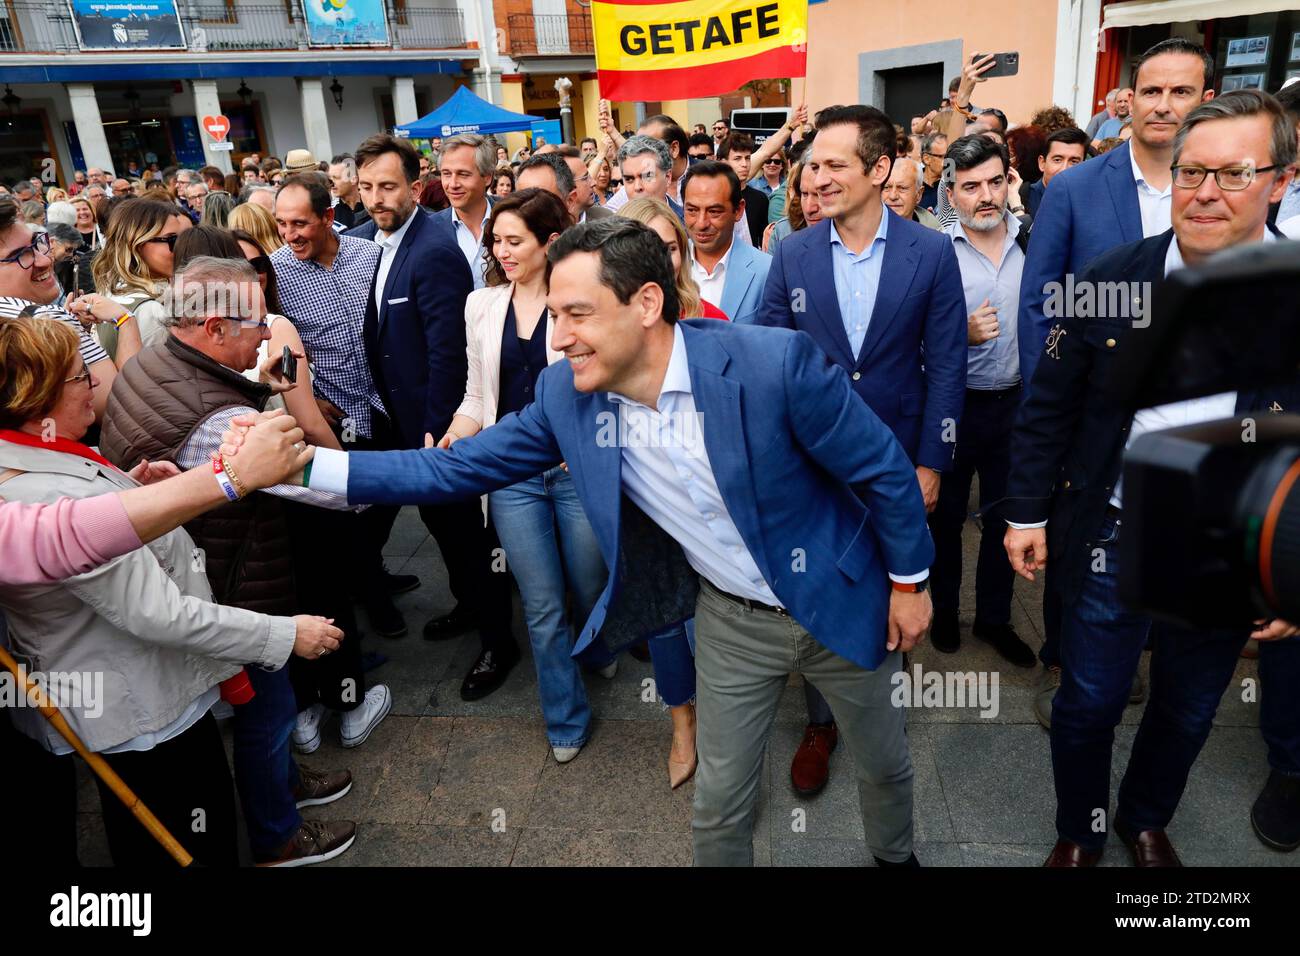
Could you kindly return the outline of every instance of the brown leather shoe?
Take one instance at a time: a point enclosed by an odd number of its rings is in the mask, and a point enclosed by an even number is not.
[[[829,773],[829,757],[837,745],[838,735],[835,723],[828,725],[817,725],[811,724],[806,727],[803,739],[793,759],[791,767],[791,780],[793,788],[800,796],[809,797],[817,795],[827,784]]]
[[[1103,851],[1090,851],[1067,839],[1061,837],[1042,866],[1050,868],[1074,868],[1095,867],[1101,859]]]
[[[1133,832],[1117,821],[1113,829],[1130,851],[1135,866],[1143,868],[1154,867],[1182,867],[1183,865],[1164,830],[1148,830]]]

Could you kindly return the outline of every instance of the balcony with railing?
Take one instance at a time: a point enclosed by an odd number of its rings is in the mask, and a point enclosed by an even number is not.
[[[306,50],[310,46],[299,0],[286,0],[280,3],[237,3],[232,0],[205,0],[201,3],[178,3],[188,49],[193,53],[216,52]],[[68,5],[50,0],[0,0],[0,54],[71,54],[80,52]],[[406,0],[389,0],[389,46],[394,49],[435,50],[464,48],[466,43],[462,12],[454,8],[410,5]]]
[[[517,14],[508,16],[508,46],[511,57],[550,55],[594,55],[594,45],[590,16],[583,14],[561,14],[545,15]]]

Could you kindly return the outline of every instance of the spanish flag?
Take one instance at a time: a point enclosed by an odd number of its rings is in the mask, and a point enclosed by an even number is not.
[[[608,99],[651,101],[720,95],[755,79],[803,77],[806,73],[807,0],[593,0],[591,7],[601,96]]]

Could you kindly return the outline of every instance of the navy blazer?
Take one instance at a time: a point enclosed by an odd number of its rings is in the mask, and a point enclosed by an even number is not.
[[[1144,334],[1128,317],[1082,318],[1067,315],[1053,326],[1051,348],[1044,348],[1029,393],[1020,408],[1012,434],[1007,498],[1001,503],[1002,515],[1008,521],[1031,524],[1046,520],[1053,579],[1068,602],[1076,598],[1089,571],[1092,554],[1113,490],[1120,477],[1133,414],[1109,402],[1104,390],[1117,355],[1123,354],[1130,337]],[[1174,235],[1172,229],[1160,235],[1115,248],[1096,259],[1081,272],[1077,282],[1140,284],[1150,282],[1156,296],[1164,278],[1165,258]],[[1265,410],[1300,411],[1300,379],[1294,383],[1238,390],[1236,408],[1238,414]]]
[[[968,350],[966,305],[958,262],[949,236],[898,216],[886,207],[889,222],[878,294],[860,354],[853,356],[839,309],[832,264],[830,220],[793,233],[780,242],[769,271],[757,324],[806,330],[833,361],[850,373],[853,389],[895,434],[913,462],[942,472],[951,468],[956,430],[964,405]]]
[[[444,434],[463,398],[467,376],[465,302],[473,287],[472,275],[448,223],[440,222],[424,208],[418,206],[388,273],[379,308],[375,307],[373,286],[364,328],[367,356],[372,374],[404,447],[421,448],[426,432],[438,437]],[[373,240],[378,229],[372,220],[345,234]]]
[[[1130,144],[1126,144],[1055,175],[1034,216],[1032,235],[1023,272],[1019,303],[1018,337],[1021,377],[1026,386],[1030,386],[1051,322],[1044,314],[1044,303],[1052,293],[1054,283],[1065,285],[1067,273],[1078,276],[1089,262],[1116,246],[1143,239],[1142,220],[1130,158]]]
[[[693,394],[709,459],[726,508],[768,585],[793,617],[827,648],[862,667],[875,668],[886,657],[887,615],[891,591],[887,572],[916,575],[929,567],[934,554],[915,472],[895,437],[851,390],[848,378],[803,334],[701,319],[681,321]],[[620,407],[604,392],[578,393],[569,362],[558,362],[541,373],[534,403],[448,449],[350,453],[347,494],[352,503],[421,504],[465,499],[518,482],[565,461],[611,574],[574,650],[579,654],[599,635],[611,649],[678,627],[693,614],[697,581],[678,545],[621,495],[622,448],[617,440]]]

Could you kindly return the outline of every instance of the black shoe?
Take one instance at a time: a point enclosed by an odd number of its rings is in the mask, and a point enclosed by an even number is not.
[[[954,615],[936,615],[933,621],[930,634],[930,642],[935,649],[945,653],[955,653],[960,647],[960,630],[958,618]]]
[[[373,630],[379,635],[386,638],[397,638],[406,634],[408,629],[403,617],[386,593],[371,596],[364,600],[363,605]]]
[[[446,640],[477,629],[478,625],[477,619],[472,613],[463,610],[458,604],[450,613],[430,619],[424,626],[423,631],[424,639],[432,641]]]
[[[384,587],[390,596],[410,592],[420,587],[420,579],[417,575],[409,574],[393,574],[385,569],[382,578]]]
[[[887,861],[873,855],[873,858],[877,866],[881,868],[920,868],[921,864],[913,852],[906,861],[896,862]]]
[[[1250,817],[1253,829],[1260,840],[1268,846],[1279,851],[1289,852],[1300,848],[1300,778],[1284,776],[1274,769],[1270,774],[1268,781],[1251,809]]]
[[[1012,626],[1008,624],[989,625],[976,621],[972,628],[972,635],[991,644],[1001,656],[1017,666],[1028,668],[1033,667],[1037,664],[1037,658],[1033,651],[1020,638]]]
[[[481,653],[462,684],[460,695],[463,701],[473,701],[481,699],[491,694],[503,684],[520,657],[518,651],[504,654],[497,651],[488,650]]]

